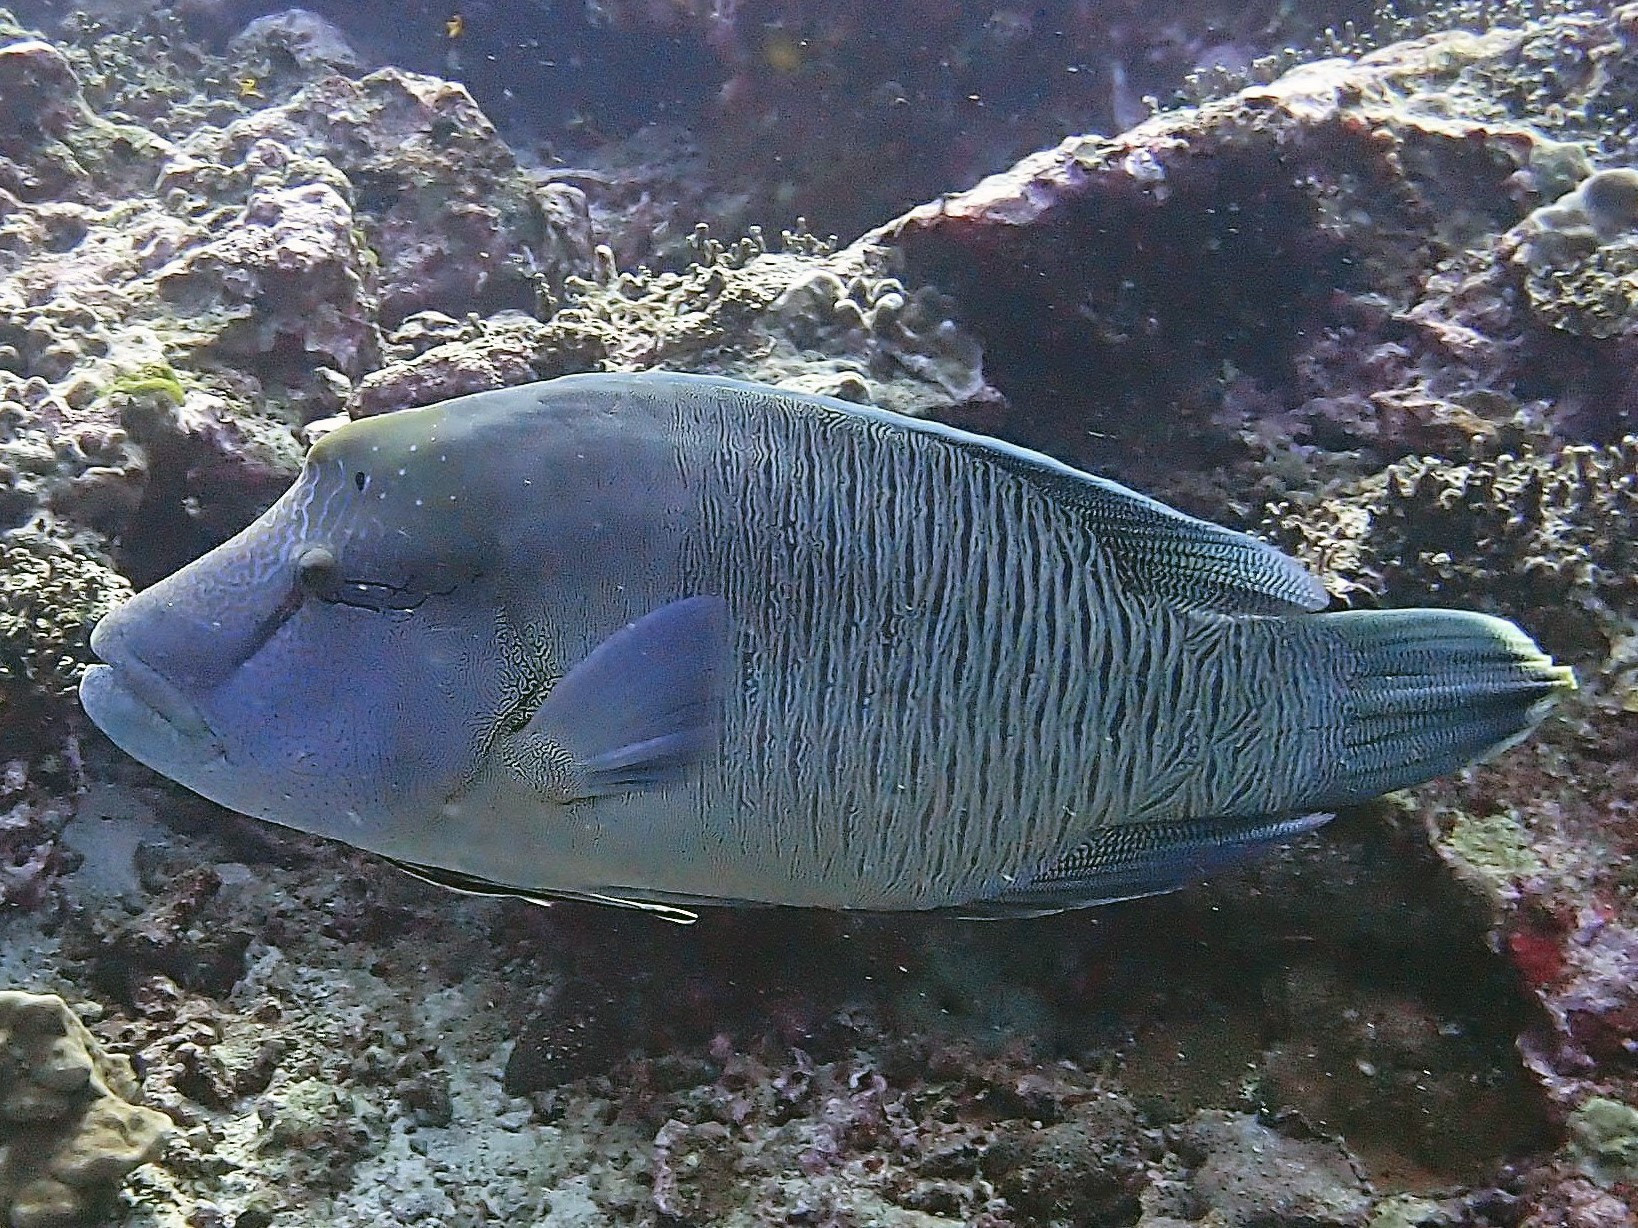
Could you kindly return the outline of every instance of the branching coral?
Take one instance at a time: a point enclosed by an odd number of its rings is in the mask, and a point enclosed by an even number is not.
[[[982,368],[983,349],[977,339],[952,318],[953,304],[948,297],[926,285],[912,294],[897,278],[858,273],[846,278],[828,269],[818,269],[787,287],[772,305],[792,339],[802,346],[825,352],[859,353],[869,373],[885,380],[907,373],[943,392],[948,401],[958,404],[983,394],[986,386]]]

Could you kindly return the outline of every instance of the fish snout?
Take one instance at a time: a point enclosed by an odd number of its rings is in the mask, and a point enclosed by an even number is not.
[[[173,682],[139,656],[129,643],[117,611],[97,621],[88,640],[92,651],[104,664],[90,667],[101,675],[92,687],[112,685],[147,709],[184,738],[218,740],[196,704]]]

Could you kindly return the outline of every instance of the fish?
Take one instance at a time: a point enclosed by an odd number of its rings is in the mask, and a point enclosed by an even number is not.
[[[141,592],[96,623],[79,697],[92,722],[136,760],[230,810],[343,842],[458,890],[625,905],[683,922],[716,903],[1024,917],[1173,891],[1320,825],[1341,808],[1451,772],[1522,740],[1576,682],[1513,623],[1479,612],[1435,609],[1331,610],[1320,579],[1276,548],[1020,446],[859,404],[712,376],[652,372],[566,376],[357,420],[316,441],[289,491],[239,534]]]

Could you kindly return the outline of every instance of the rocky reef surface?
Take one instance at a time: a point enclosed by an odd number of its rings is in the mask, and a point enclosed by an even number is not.
[[[1373,6],[1363,0],[1332,0],[1324,6],[1256,0],[1177,0],[1162,6],[1058,0],[995,4],[961,0],[486,0],[447,6],[412,0],[311,0],[303,17],[278,12],[278,0],[21,0],[22,9],[36,22],[113,31],[162,15],[193,44],[227,55],[236,82],[250,76],[270,99],[291,85],[290,64],[320,60],[347,70],[392,65],[461,82],[514,146],[582,188],[615,232],[615,249],[628,264],[683,244],[692,219],[709,215],[735,231],[759,222],[777,230],[805,214],[824,233],[852,234],[952,186],[962,186],[1069,132],[1118,131],[1145,114],[1145,96],[1168,98],[1189,78],[1241,71],[1285,48],[1317,44],[1327,24],[1371,23]]]
[[[1452,32],[1316,63],[1108,136],[1076,136],[840,244],[793,226],[730,236],[734,213],[655,205],[688,257],[643,267],[595,194],[603,168],[577,180],[520,159],[467,89],[451,79],[367,65],[316,17],[268,18],[214,52],[159,24],[40,32],[0,18],[0,986],[63,998],[0,996],[0,1015],[32,1026],[0,1068],[0,1192],[11,1224],[300,1225],[882,1224],[1591,1228],[1638,1223],[1638,605],[1633,538],[1638,519],[1638,8],[1544,14],[1480,34]],[[686,929],[591,908],[467,900],[422,886],[361,854],[229,816],[126,761],[80,719],[71,692],[98,614],[243,525],[284,488],[307,440],[339,420],[561,373],[654,366],[733,373],[935,416],[1025,442],[1276,540],[1308,560],[1345,604],[1465,604],[1514,617],[1578,672],[1583,690],[1534,739],[1490,763],[1355,812],[1262,865],[1170,898],[1026,923],[721,911]],[[690,6],[609,6],[615,22],[702,22]]]

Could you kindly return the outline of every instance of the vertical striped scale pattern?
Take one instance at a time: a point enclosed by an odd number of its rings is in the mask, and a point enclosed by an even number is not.
[[[698,525],[682,562],[686,587],[724,595],[734,616],[743,687],[728,697],[723,767],[704,785],[708,827],[719,834],[721,863],[755,867],[824,903],[858,907],[925,907],[1002,892],[1051,865],[1104,825],[1223,815],[1262,816],[1290,810],[1339,745],[1340,721],[1312,721],[1309,706],[1344,689],[1335,642],[1297,622],[1190,609],[1127,590],[1084,509],[951,441],[798,401],[781,405],[679,394],[674,425],[684,486],[698,492]]]

